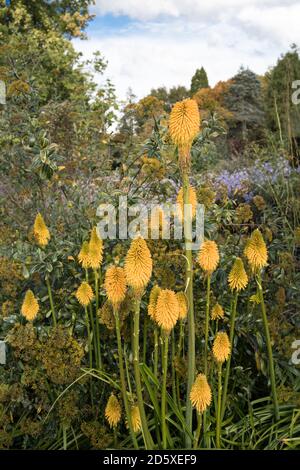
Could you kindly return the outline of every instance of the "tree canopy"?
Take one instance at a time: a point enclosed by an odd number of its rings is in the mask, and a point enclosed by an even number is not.
[[[199,90],[203,88],[208,88],[209,86],[207,74],[204,68],[202,67],[199,69],[197,69],[191,80],[190,94],[192,96]]]

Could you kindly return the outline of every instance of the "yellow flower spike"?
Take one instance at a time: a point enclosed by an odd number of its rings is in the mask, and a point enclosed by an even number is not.
[[[218,332],[214,340],[212,351],[213,351],[213,355],[215,359],[218,363],[222,363],[226,361],[229,357],[230,353],[230,342],[228,336],[226,332]]]
[[[35,219],[33,230],[33,233],[37,243],[42,247],[46,246],[48,243],[50,239],[50,233],[47,227],[41,214],[39,213],[38,213]]]
[[[206,273],[211,274],[217,268],[219,261],[219,252],[217,244],[213,241],[209,240],[207,240],[202,243],[198,256],[198,261],[201,267]]]
[[[81,284],[77,290],[75,294],[76,297],[78,301],[82,306],[87,307],[94,297],[93,291],[91,287],[88,283],[84,281]]]
[[[148,315],[150,316],[153,321],[155,321],[155,315],[157,300],[159,295],[161,291],[161,288],[157,285],[155,285],[151,290],[149,298],[148,309]]]
[[[155,319],[159,326],[160,326],[167,332],[171,330],[175,325],[179,317],[179,306],[177,298],[175,292],[171,290],[165,289],[166,290],[161,290],[156,303]]]
[[[116,308],[125,298],[126,292],[126,279],[125,272],[123,268],[114,266],[110,266],[107,270],[105,276],[104,287],[106,291],[108,299]]]
[[[88,269],[90,265],[89,246],[89,242],[85,241],[86,242],[83,242],[81,249],[78,255],[78,260],[84,269]]]
[[[131,418],[133,430],[135,433],[141,430],[141,419],[139,410],[138,406],[133,406],[131,410]]]
[[[111,394],[108,400],[105,410],[105,416],[111,428],[113,428],[117,426],[121,419],[121,408],[120,404],[118,400],[115,396],[114,394]]]
[[[179,307],[179,319],[182,320],[186,318],[187,316],[188,308],[186,296],[184,293],[185,292],[177,292],[176,295]]]
[[[140,237],[133,240],[126,256],[125,263],[124,267],[127,281],[127,284],[136,290],[140,290],[146,287],[151,277],[152,271],[152,261],[151,254],[148,247],[146,241]]]
[[[223,319],[224,317],[224,311],[222,307],[219,303],[216,303],[213,307],[211,313],[211,318],[212,320],[216,320]]]
[[[268,254],[266,245],[261,233],[257,228],[252,234],[249,240],[247,241],[244,253],[248,261],[252,271],[258,271],[267,265]]]
[[[197,197],[195,189],[191,186],[189,186],[189,204],[191,205],[192,213],[192,218],[194,218],[196,214],[197,202]],[[183,188],[181,188],[177,196],[177,203],[179,206],[179,214],[180,218],[183,218],[183,212],[184,208],[183,199]]]
[[[198,374],[198,375],[191,389],[190,395],[190,399],[193,407],[195,407],[198,413],[204,413],[210,405],[212,400],[212,394],[211,389],[204,374]]]
[[[229,286],[232,291],[234,290],[239,291],[245,289],[248,283],[248,277],[246,272],[244,266],[243,262],[241,258],[237,258],[235,261],[228,277],[228,280]]]
[[[36,317],[38,313],[39,309],[39,305],[37,300],[31,290],[27,290],[21,309],[21,312],[24,317],[29,321],[33,321]]]
[[[170,136],[174,144],[181,149],[185,149],[190,147],[194,139],[197,135],[200,129],[200,116],[198,106],[196,101],[192,99],[185,99],[185,100],[175,103],[170,114],[169,123],[169,130]]]
[[[103,241],[99,238],[96,227],[93,227],[91,234],[91,237],[89,243],[89,254],[90,262],[89,260],[90,266],[91,268],[96,270],[97,269],[101,266],[103,259]]]

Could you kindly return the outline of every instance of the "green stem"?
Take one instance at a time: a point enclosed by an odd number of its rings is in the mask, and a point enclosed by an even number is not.
[[[91,333],[91,329],[92,331],[92,335],[94,346],[93,348],[94,350],[96,365],[97,366],[96,347],[96,338],[94,333],[94,329],[93,312],[92,305],[90,302],[89,307],[89,332],[89,343],[90,341],[89,351],[91,351],[91,356],[93,356],[92,348]],[[86,281],[89,285],[89,276],[88,269],[85,269]]]
[[[205,335],[204,356],[204,372],[206,377],[207,377],[208,371],[208,349],[209,329],[210,307],[210,291],[211,279],[211,275],[208,275],[207,280],[206,304],[205,323]],[[204,439],[205,445],[207,445],[207,415],[205,411],[204,413],[203,419],[203,423]]]
[[[177,354],[177,355],[179,362],[181,358],[181,351],[182,353],[182,357],[184,360],[184,332],[185,320],[180,319],[180,323],[179,340],[178,339]],[[179,376],[177,371],[176,376],[176,387],[177,403],[180,408],[180,401],[181,403],[180,396],[180,391]]]
[[[56,316],[55,311],[53,299],[51,287],[50,282],[47,276],[46,279],[46,286],[47,284],[48,293],[50,304],[52,315],[53,321],[53,325],[56,326],[57,324]]]
[[[179,379],[178,372],[176,375],[176,395],[177,403],[179,408],[181,407],[180,392]]]
[[[92,356],[91,339],[90,330],[89,317],[87,307],[85,307],[85,318],[87,331],[88,341],[88,346],[89,362],[89,366],[91,370],[93,366],[92,361]],[[94,403],[93,396],[93,390],[92,377],[90,377],[90,389],[91,401],[92,407]]]
[[[166,395],[167,377],[168,355],[168,347],[169,339],[168,335],[164,333],[163,336],[163,347],[164,351],[163,356],[163,361],[162,365],[163,373],[162,387],[161,408],[161,418],[162,438],[162,446],[164,450],[167,448],[167,437],[166,414]]]
[[[126,352],[126,350],[124,347],[123,355],[125,364],[125,369],[126,373],[127,383],[130,397],[131,395],[132,397],[132,388],[130,378],[128,359]]]
[[[96,337],[94,333],[94,325],[93,310],[91,302],[89,305],[89,309],[90,327],[90,343],[92,358],[93,356],[93,351],[95,356],[96,368],[97,366],[96,345]]]
[[[178,357],[180,357],[181,353],[181,352],[183,349],[184,334],[184,330],[185,320],[180,319],[180,330],[179,334],[178,349]]]
[[[228,386],[229,381],[231,364],[231,360],[233,352],[233,344],[235,325],[236,314],[238,297],[238,292],[236,292],[235,295],[232,308],[231,310],[230,323],[230,352],[231,352],[227,361],[226,368],[224,383],[222,401],[221,414],[223,420],[223,418],[225,413],[227,396]]]
[[[197,449],[198,447],[201,430],[202,422],[202,416],[199,412],[197,418],[198,419],[198,423],[197,428],[195,435],[193,449]]]
[[[209,328],[209,324],[210,304],[210,291],[211,277],[212,276],[208,275],[207,280],[207,286],[206,301],[206,305],[205,326],[205,337],[204,358],[204,372],[207,378],[208,368],[208,348]]]
[[[89,365],[92,370],[93,367],[92,358],[92,354],[91,339],[90,324],[89,317],[87,307],[85,307],[85,316],[87,332],[88,339],[88,343],[89,361]]]
[[[114,313],[116,329],[117,340],[118,352],[118,356],[120,375],[121,389],[123,398],[124,406],[131,437],[134,445],[134,449],[138,449],[138,445],[135,433],[134,433],[132,424],[131,415],[127,394],[126,385],[125,373],[124,368],[123,358],[122,345],[120,329],[120,324],[118,311],[114,308]]]
[[[195,377],[195,326],[194,315],[193,292],[193,263],[191,246],[192,240],[192,221],[190,211],[184,211],[184,227],[185,249],[185,254],[187,262],[186,269],[186,292],[188,304],[188,377],[187,384],[186,407],[186,422],[187,430],[191,431],[185,433],[185,444],[186,448],[190,449],[192,445],[190,434],[192,434],[192,424],[193,410],[190,398],[190,393]],[[189,180],[187,171],[183,171],[183,194],[184,210],[189,201]]]
[[[175,403],[177,402],[176,385],[176,375],[177,377],[175,366],[174,368],[175,352],[175,345],[176,347],[175,341],[174,328],[172,331],[171,354],[171,361],[172,381],[172,393],[173,399]],[[177,404],[179,407],[179,402]]]
[[[217,407],[216,428],[216,445],[219,450],[221,447],[221,438],[220,440],[221,432],[221,420],[222,422],[221,414],[221,410],[222,390],[222,363],[218,363],[218,394]]]
[[[63,450],[67,450],[67,429],[65,425],[63,425]]]
[[[97,365],[99,369],[102,369],[102,360],[101,353],[100,338],[99,323],[98,319],[99,301],[99,284],[98,273],[95,269],[94,273],[95,283],[95,288],[96,308],[95,320],[96,340],[96,349],[95,353],[97,360]]]
[[[115,426],[113,431],[114,433],[114,449],[117,449],[117,429]]]
[[[137,399],[141,420],[141,424],[142,430],[145,446],[147,450],[153,449],[153,444],[151,435],[148,429],[147,419],[144,407],[141,382],[140,372],[139,365],[139,331],[140,309],[140,299],[136,299],[135,302],[134,323],[133,342],[133,356],[134,372],[136,387]]]
[[[158,329],[155,325],[154,330],[154,376],[157,377],[158,377],[158,362],[159,348],[158,333]]]
[[[146,359],[147,345],[147,336],[148,320],[148,316],[145,316],[144,319],[143,336],[143,363],[146,363]]]
[[[261,308],[264,326],[267,348],[269,363],[269,369],[273,401],[275,416],[275,420],[278,421],[279,419],[279,409],[277,395],[275,375],[273,358],[271,341],[268,322],[265,305],[262,287],[262,281],[260,273],[257,277],[257,282]]]

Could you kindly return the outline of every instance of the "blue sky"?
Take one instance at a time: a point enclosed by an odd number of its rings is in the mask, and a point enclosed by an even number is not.
[[[87,30],[89,36],[94,36],[94,35],[98,36],[109,35],[120,34],[121,30],[125,32],[127,28],[129,28],[132,23],[130,17],[123,15],[117,16],[110,14],[101,15],[97,14],[93,21],[89,24],[88,31]]]
[[[138,98],[147,95],[152,87],[184,85],[189,88],[191,77],[197,68],[204,66],[208,74],[209,81],[212,86],[219,80],[225,80],[233,76],[242,64],[258,73],[263,73],[274,64],[281,53],[286,51],[292,43],[300,44],[300,4],[299,0],[97,0],[92,12],[97,16],[87,29],[88,41],[74,40],[75,47],[82,52],[85,58],[89,58],[94,50],[100,50],[109,63],[106,74],[115,84],[118,97],[124,99],[130,86]]]

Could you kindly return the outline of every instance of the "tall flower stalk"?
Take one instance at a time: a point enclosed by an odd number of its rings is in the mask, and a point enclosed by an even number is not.
[[[192,223],[191,212],[189,209],[189,183],[187,171],[184,171],[183,176],[183,189],[184,211],[184,233],[186,264],[186,293],[188,305],[188,378],[187,387],[186,410],[186,421],[187,429],[192,433],[192,406],[189,397],[192,385],[194,381],[195,373],[195,325],[194,312],[193,289],[193,262],[191,246],[192,240]],[[186,447],[191,449],[191,439],[188,433],[186,433]]]
[[[101,266],[103,259],[103,241],[99,238],[96,227],[94,227],[91,232],[90,240],[83,242],[81,249],[78,255],[78,259],[80,263],[85,270],[86,276],[86,281],[89,282],[88,268],[92,268],[94,276],[95,300],[95,315],[94,317],[92,304],[89,306],[90,322],[91,324],[94,348],[95,361],[97,369],[102,369],[102,363],[100,341],[98,314],[99,304],[99,279],[101,275]]]
[[[110,266],[106,272],[104,286],[108,299],[112,305],[115,322],[115,326],[117,339],[118,357],[121,387],[122,396],[124,404],[127,421],[131,437],[135,448],[137,449],[138,447],[136,436],[133,428],[131,416],[131,411],[127,394],[127,389],[125,371],[120,327],[119,308],[121,302],[125,299],[126,291],[126,278],[124,269],[120,267]]]
[[[139,237],[133,240],[126,256],[124,268],[125,271],[127,284],[134,290],[135,300],[133,326],[133,358],[135,382],[136,388],[137,400],[141,421],[141,427],[146,449],[153,449],[153,443],[151,435],[148,428],[148,424],[144,405],[140,371],[139,348],[140,313],[140,305],[143,292],[151,277],[152,271],[152,260],[150,252],[144,239]]]
[[[95,293],[96,306],[95,323],[95,327],[96,349],[95,353],[96,357],[96,363],[98,368],[102,370],[102,361],[100,343],[100,339],[99,322],[98,318],[99,302],[99,274],[97,270],[94,270]],[[100,267],[99,270],[100,272]]]
[[[158,297],[159,294],[161,290],[159,286],[158,285],[154,285],[150,293],[148,307],[148,314],[154,323],[153,338],[154,343],[153,360],[153,368],[155,377],[157,377],[158,373],[158,366],[159,346],[159,334],[158,330],[157,325],[155,322],[156,305]]]
[[[217,244],[213,241],[209,240],[205,240],[202,244],[198,256],[198,262],[207,277],[206,301],[205,322],[205,332],[204,355],[204,370],[205,376],[208,376],[208,353],[209,331],[210,309],[210,300],[211,278],[212,274],[216,269],[218,265],[219,261],[219,252]],[[203,419],[203,424],[205,444],[207,439],[207,417],[205,411]]]
[[[75,293],[75,295],[79,303],[84,307],[85,313],[85,317],[87,333],[87,338],[89,358],[89,365],[91,369],[93,365],[92,362],[92,357],[91,336],[90,325],[88,311],[87,307],[90,305],[94,297],[94,294],[88,282],[84,281],[80,285]],[[92,383],[90,383],[91,387],[91,399],[93,404],[93,398]]]
[[[189,194],[190,190],[189,180],[190,162],[191,158],[190,151],[192,143],[200,129],[200,116],[198,106],[195,100],[187,99],[175,104],[172,109],[169,122],[169,131],[171,139],[178,149],[179,161],[179,167],[182,175],[183,195],[183,201],[184,205],[183,209],[184,231],[186,266],[186,292],[188,304],[188,375],[187,388],[186,411],[186,425],[188,430],[185,434],[185,443],[187,448],[191,448],[192,420],[192,406],[189,397],[194,380],[195,374],[195,327],[194,314],[193,291],[193,264],[191,247],[192,239],[192,222],[191,211],[185,209],[190,207]]]
[[[174,328],[179,316],[179,303],[176,294],[172,290],[164,289],[159,294],[156,305],[155,319],[156,321],[162,329],[163,348],[162,353],[162,369],[163,373],[161,407],[161,419],[162,441],[163,450],[167,448],[167,437],[166,414],[167,375],[168,361],[168,349],[170,332]]]
[[[209,329],[210,308],[210,291],[211,279],[211,275],[207,275],[207,285],[206,300],[206,304],[205,325],[205,336],[204,357],[204,372],[207,377],[208,369],[208,349]]]
[[[275,374],[273,357],[271,340],[268,322],[265,305],[263,292],[261,275],[258,273],[256,280],[257,283],[260,302],[263,321],[267,348],[269,365],[269,370],[271,386],[273,400],[275,419],[277,422],[279,419],[279,408],[277,394]]]
[[[198,262],[207,277],[206,301],[205,324],[205,334],[204,357],[204,366],[205,376],[208,372],[208,350],[209,330],[210,308],[210,298],[211,276],[216,269],[218,265],[219,261],[219,252],[217,244],[213,241],[209,240],[205,240],[202,244],[198,256]]]
[[[139,356],[139,345],[140,311],[140,306],[141,300],[136,298],[135,302],[134,317],[133,347],[133,357],[134,371],[136,390],[138,406],[140,412],[142,432],[143,434],[145,446],[147,450],[153,449],[153,443],[151,435],[149,431],[148,426],[144,405],[142,390],[140,371],[139,364],[140,363]]]
[[[138,445],[135,433],[134,432],[132,422],[130,409],[129,402],[127,395],[126,379],[125,375],[124,364],[121,336],[120,329],[120,324],[118,310],[114,307],[114,314],[116,330],[117,341],[118,355],[119,368],[120,376],[121,388],[125,411],[127,417],[127,421],[130,433],[135,449],[138,449]]]
[[[50,305],[52,315],[53,325],[56,326],[57,324],[55,309],[54,304],[52,293],[51,285],[48,276],[46,276],[46,282],[48,293],[48,294]]]
[[[229,335],[231,352],[233,349],[233,344],[234,336],[235,324],[237,309],[238,296],[240,291],[246,288],[248,281],[248,277],[246,272],[244,266],[243,262],[241,258],[237,258],[235,261],[228,278],[229,287],[234,293],[234,297],[231,310],[230,321],[230,333]],[[227,360],[223,391],[221,413],[222,418],[224,417],[226,406],[227,395],[231,364],[231,361],[232,353]]]
[[[221,413],[222,395],[222,364],[229,358],[231,350],[229,338],[225,332],[218,332],[214,340],[213,347],[212,349],[214,358],[217,364],[218,386],[217,408],[216,417],[216,444],[217,448],[221,449],[221,437],[222,417]]]
[[[167,439],[166,416],[166,407],[167,379],[168,357],[169,335],[168,333],[163,333],[163,355],[162,368],[163,374],[162,383],[162,387],[161,410],[162,433],[162,448],[165,449],[167,448]]]
[[[48,227],[47,227],[41,214],[39,212],[35,219],[33,227],[33,234],[37,244],[42,248],[45,248],[48,244],[51,238],[51,236]],[[50,281],[47,273],[45,280],[47,288],[50,305],[52,316],[53,321],[53,325],[56,326],[57,322],[55,311]]]
[[[192,387],[191,392],[189,398],[193,407],[195,407],[198,414],[198,424],[197,429],[195,435],[193,448],[197,449],[200,436],[202,420],[202,414],[206,412],[207,408],[211,405],[212,397],[211,389],[204,374],[198,374],[198,375]]]
[[[177,354],[175,348],[175,343],[173,340],[173,348],[174,352],[173,357],[174,357],[172,365],[177,355],[179,362],[183,356],[184,358],[184,343],[185,323],[187,315],[188,309],[186,294],[183,292],[177,292],[176,295],[179,307],[179,336],[177,348]],[[175,367],[173,367],[174,373],[174,379],[175,383],[174,385],[175,389],[175,393],[178,406],[181,406],[180,403],[181,402],[180,397],[180,392],[179,379],[178,372]]]
[[[96,306],[95,318],[92,318],[93,326],[94,345],[95,353],[95,357],[97,368],[101,368],[102,364],[101,353],[98,316],[97,314],[99,306],[99,291],[98,272],[101,267],[103,259],[103,242],[99,236],[96,227],[93,227],[90,238],[88,246],[89,267],[93,269],[94,275],[95,290]]]
[[[222,418],[224,417],[226,406],[227,395],[229,378],[230,376],[231,360],[231,356],[230,356],[227,362],[224,381],[223,392],[222,400],[221,413]],[[232,305],[230,319],[230,331],[229,336],[231,349],[232,351],[233,345],[234,333],[236,314],[237,305],[238,297],[238,293],[236,292],[234,296],[234,299]]]
[[[204,373],[206,377],[208,374],[208,345],[209,335],[210,301],[210,292],[211,278],[211,274],[208,274],[207,279],[206,305],[205,320],[205,333],[204,356]],[[205,411],[204,413],[203,422],[204,436],[205,446],[207,446],[207,415]],[[198,414],[198,428],[200,425],[200,417]]]
[[[255,274],[258,291],[260,302],[263,321],[267,348],[269,366],[269,370],[272,393],[274,409],[275,419],[277,422],[279,419],[279,408],[277,394],[275,374],[273,357],[271,340],[263,293],[261,271],[267,264],[268,255],[267,248],[261,233],[257,228],[252,234],[246,245],[244,252],[253,273]]]
[[[85,319],[87,332],[88,344],[89,363],[89,366],[92,370],[93,365],[92,350],[91,340],[90,321],[87,307],[85,307]]]
[[[221,448],[221,442],[220,438],[221,432],[221,424],[222,420],[221,413],[222,391],[222,364],[220,361],[217,365],[218,385],[218,393],[217,404],[216,425],[216,444],[217,448]]]
[[[154,330],[154,359],[153,357],[154,365],[154,369],[153,367],[154,372],[154,376],[157,377],[158,375],[158,365],[159,347],[159,336],[158,329],[155,325]]]
[[[94,333],[94,324],[93,307],[92,303],[89,303],[88,308],[88,312],[89,332],[90,330],[89,337],[89,342],[90,344],[89,349],[92,359],[90,362],[90,367],[93,367],[93,353],[94,351],[94,356],[96,367],[98,367],[96,349],[97,349],[96,338],[95,334]],[[85,275],[86,283],[89,284],[89,274],[88,269],[85,269]],[[92,339],[93,341],[93,346],[92,343]]]

